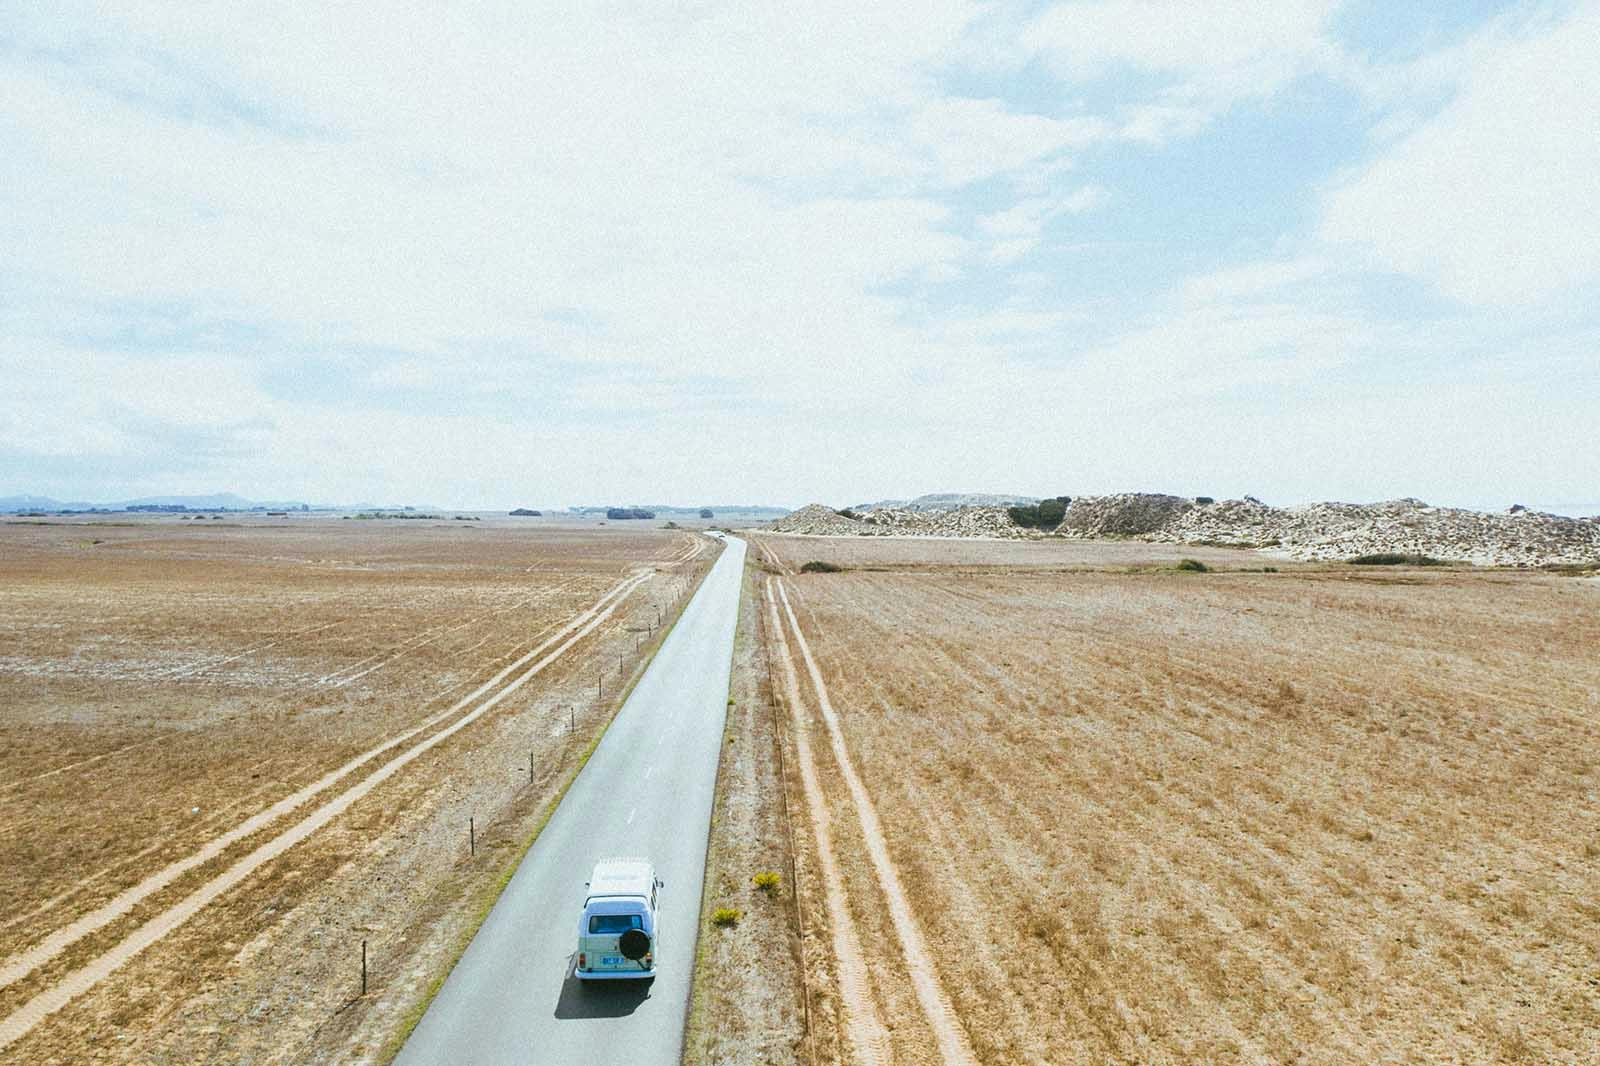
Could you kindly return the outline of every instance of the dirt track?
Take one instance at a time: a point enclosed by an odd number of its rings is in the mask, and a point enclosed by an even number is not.
[[[803,659],[840,774],[844,779],[878,884],[898,938],[906,970],[925,1017],[936,1038],[941,1059],[949,1066],[975,1062],[968,1040],[952,1012],[949,999],[888,851],[874,805],[861,780],[847,747],[825,683],[790,604],[782,578],[775,581],[776,592]]]
[[[872,993],[863,952],[836,857],[832,821],[810,745],[806,706],[779,612],[774,583],[769,579],[765,590],[775,654],[783,680],[783,691],[791,713],[796,760],[823,882],[833,949],[837,988],[849,1041],[850,1061],[876,1066],[891,1061],[891,1045]]]

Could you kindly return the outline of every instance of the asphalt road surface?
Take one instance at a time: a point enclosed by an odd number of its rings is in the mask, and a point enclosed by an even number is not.
[[[678,1066],[691,981],[716,772],[724,726],[745,544],[730,537],[723,552],[397,1058],[402,1066],[465,1066],[479,1064]],[[656,979],[581,983],[572,977],[579,920],[590,870],[597,859],[638,855],[652,861],[665,885],[660,894]]]

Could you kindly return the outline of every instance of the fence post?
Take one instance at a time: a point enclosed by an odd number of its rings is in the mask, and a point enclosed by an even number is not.
[[[362,939],[361,972],[361,994],[363,997],[367,994],[368,982],[367,939]]]
[[[469,816],[469,853],[475,856],[475,821],[473,817]]]

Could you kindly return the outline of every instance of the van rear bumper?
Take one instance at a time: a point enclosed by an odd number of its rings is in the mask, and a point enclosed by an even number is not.
[[[575,968],[573,974],[577,979],[586,981],[599,980],[625,980],[650,979],[657,976],[657,969],[623,970],[592,970],[586,971]]]

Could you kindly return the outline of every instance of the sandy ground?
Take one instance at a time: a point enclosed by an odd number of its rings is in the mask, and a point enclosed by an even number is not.
[[[410,919],[459,871],[468,816],[492,843],[499,823],[536,809],[603,718],[597,682],[616,688],[640,660],[643,629],[710,557],[685,562],[692,538],[653,530],[529,530],[494,524],[307,522],[184,527],[169,519],[110,526],[0,526],[0,699],[7,707],[0,750],[0,936],[5,966],[153,874],[173,867],[261,812],[397,737],[425,727],[403,746],[361,765],[305,806],[182,872],[121,915],[0,988],[0,1019],[117,947],[317,804],[372,776],[369,789],[306,840],[270,861],[5,1051],[9,1061],[305,1061],[320,1029],[350,1000],[352,956],[364,934],[378,962],[374,985],[396,974],[415,948]],[[644,583],[513,692],[511,674],[452,716],[451,709],[637,573]],[[421,742],[430,745],[379,781],[391,756]]]
[[[738,1066],[811,1062],[806,1020],[806,991],[802,986],[801,933],[796,902],[791,828],[785,801],[785,779],[771,682],[752,572],[748,567],[735,646],[735,661],[709,850],[698,959],[683,1053],[687,1066]],[[709,915],[723,906],[739,910],[743,915],[733,927],[713,927]],[[765,892],[752,879],[764,871],[779,874],[780,884]]]
[[[985,563],[977,545],[919,566],[906,544],[762,537],[787,569],[828,548],[857,571],[783,577],[896,870],[961,1027],[981,1063],[1590,1062],[1600,1039],[1600,663],[1600,621],[1590,588],[1567,578],[1489,571],[1400,571],[1329,567],[1189,575],[1127,551],[1160,546],[1083,544],[1064,573],[1025,555],[1015,571]],[[866,859],[845,779],[824,767],[833,827],[880,1017],[894,1019],[894,1062],[939,1061],[933,1030],[925,1025],[883,889]],[[813,747],[825,748],[825,723],[813,713]],[[1255,570],[1259,555],[1224,553]]]

